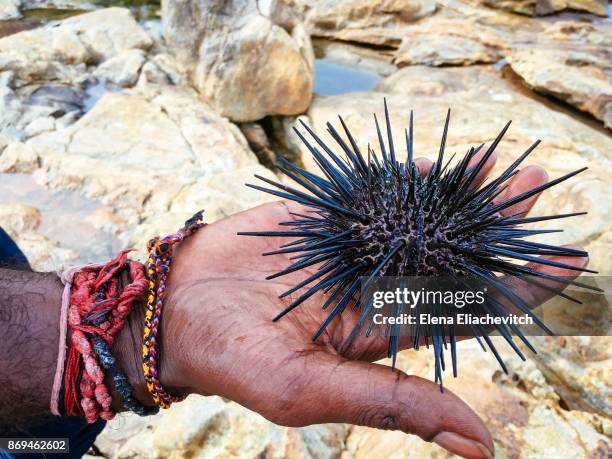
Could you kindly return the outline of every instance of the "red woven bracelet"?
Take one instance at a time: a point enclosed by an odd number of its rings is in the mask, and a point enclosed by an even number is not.
[[[82,414],[90,424],[99,418],[112,419],[115,414],[111,408],[112,398],[108,389],[104,382],[105,373],[94,350],[93,340],[99,336],[108,347],[112,346],[114,339],[123,327],[134,301],[142,298],[146,292],[147,284],[142,264],[127,260],[128,251],[122,251],[118,257],[102,266],[86,266],[74,274],[72,281],[72,289],[68,311],[68,325],[71,332],[70,344],[64,380],[65,391],[64,402],[66,413],[70,415]],[[121,287],[119,277],[122,271],[128,267],[132,281],[120,292]],[[79,373],[82,368],[82,372],[79,382]]]

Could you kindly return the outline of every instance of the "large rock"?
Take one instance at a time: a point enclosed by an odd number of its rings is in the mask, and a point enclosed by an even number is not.
[[[507,61],[515,72],[523,78],[527,85],[539,92],[551,95],[591,114],[603,122],[606,127],[612,128],[612,77],[610,73],[610,64],[612,57],[611,25],[596,25],[585,23],[565,21],[550,26],[537,37],[537,44],[518,44],[510,47],[506,54]]]
[[[254,0],[240,0],[226,1],[214,0],[203,2],[168,0],[163,2],[164,35],[170,48],[189,71],[191,81],[201,94],[219,113],[236,121],[251,121],[260,119],[268,115],[292,115],[305,111],[310,103],[313,80],[313,56],[309,38],[300,24],[296,24],[289,30],[285,30],[260,13]]]
[[[505,49],[514,42],[531,43],[535,35],[545,27],[535,20],[471,4],[471,2],[454,0],[441,0],[439,10],[433,15],[424,18],[415,23],[406,25],[399,29],[388,29],[388,33],[395,34],[402,40],[394,60],[398,66],[423,64],[432,66],[469,65],[476,63],[493,63],[504,57]]]
[[[441,8],[436,14],[404,27],[402,43],[394,58],[395,64],[399,66],[422,64],[433,66],[460,65],[494,62],[504,58],[529,87],[547,95],[557,98],[593,115],[609,127],[612,121],[612,77],[609,72],[612,55],[608,50],[612,48],[612,23],[608,20],[564,17],[539,20],[489,9],[454,0],[441,0]]]
[[[205,209],[208,222],[265,202],[268,198],[242,185],[257,173],[273,178],[273,174],[259,164],[239,129],[199,100],[195,91],[166,85],[158,86],[142,80],[137,89],[105,94],[79,121],[64,127],[55,127],[21,142],[2,140],[0,144],[0,172],[11,172],[0,179],[0,202],[35,202],[42,212],[44,235],[33,230],[16,234],[18,243],[23,246],[37,269],[49,269],[67,262],[85,262],[106,260],[122,247],[133,246],[143,251],[145,242],[152,234],[168,233],[197,210]],[[70,233],[60,229],[67,218],[74,220]],[[30,182],[33,176],[38,184]],[[86,243],[95,239],[96,244]]]
[[[288,8],[299,18],[304,21],[307,28],[312,34],[347,41],[360,42],[380,46],[398,46],[401,38],[398,39],[403,26],[433,13],[436,8],[436,2],[432,0],[395,0],[375,1],[351,0],[347,1],[321,0],[312,1],[302,0],[273,0],[271,9],[274,15],[283,16]]]
[[[607,0],[484,0],[485,5],[531,16],[540,15],[546,15],[558,12],[567,9],[577,10],[591,13],[602,16],[607,16]]]
[[[609,64],[610,56],[605,54],[599,49],[588,50],[583,47],[578,47],[570,49],[559,47],[550,48],[526,46],[514,48],[507,56],[508,62],[516,73],[522,77],[529,86],[539,92],[551,95],[573,105],[603,121],[605,126],[612,129],[612,78],[606,68]]]
[[[395,53],[395,63],[400,66],[420,64],[431,65],[469,65],[475,63],[494,62],[500,59],[507,44],[519,41],[527,41],[544,27],[535,20],[457,0],[438,0],[437,4],[425,2],[408,2],[414,5],[419,4],[418,14],[410,17],[406,14],[393,14],[381,6],[379,10],[366,2],[364,8],[372,14],[360,16],[357,3],[335,2],[335,8],[342,10],[353,9],[346,12],[344,22],[328,24],[327,19],[333,9],[327,2],[315,2],[311,10],[294,2],[293,9],[299,17],[304,17],[309,31],[316,36],[356,43],[362,43],[379,48],[379,54]],[[330,11],[320,6],[325,4]],[[396,54],[394,49],[400,47]]]
[[[591,252],[591,266],[606,273],[610,270],[606,255],[611,247],[606,236],[612,228],[608,215],[612,214],[612,204],[600,198],[605,195],[608,185],[607,175],[611,164],[612,138],[565,114],[552,110],[519,92],[492,67],[438,68],[411,66],[403,69],[382,81],[377,91],[326,97],[315,97],[307,116],[316,130],[325,135],[325,123],[336,119],[341,114],[366,152],[368,143],[378,145],[371,112],[381,112],[383,97],[387,97],[394,125],[397,145],[404,145],[403,132],[410,110],[415,110],[416,147],[417,155],[432,157],[438,149],[444,116],[448,107],[453,109],[447,149],[462,155],[471,146],[492,140],[508,120],[514,121],[499,149],[499,169],[507,164],[538,138],[543,141],[528,163],[543,165],[553,178],[585,166],[591,168],[572,181],[551,189],[544,193],[533,213],[560,213],[587,210],[589,215],[563,222],[564,233],[546,235],[545,239],[554,243],[583,243]],[[316,170],[310,155],[301,145],[304,163]],[[290,142],[296,143],[289,124],[287,132]],[[553,221],[543,227],[561,224]]]

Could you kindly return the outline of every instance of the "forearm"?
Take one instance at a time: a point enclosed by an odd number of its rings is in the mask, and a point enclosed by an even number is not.
[[[60,314],[63,286],[56,274],[0,269],[0,388],[0,432],[21,431],[50,417],[50,400],[57,362],[60,334]],[[124,328],[117,336],[112,346],[112,353],[119,367],[134,388],[134,394],[138,400],[147,405],[152,405],[152,400],[148,394],[142,374],[140,352],[142,345],[143,310],[141,304],[134,304],[132,312],[126,321]],[[105,382],[113,397],[113,410],[122,411],[122,401],[113,384],[111,376],[107,374]]]
[[[0,432],[4,432],[24,429],[35,417],[38,421],[45,416],[50,416],[49,405],[58,352],[60,307],[61,303],[62,285],[56,275],[0,268]]]

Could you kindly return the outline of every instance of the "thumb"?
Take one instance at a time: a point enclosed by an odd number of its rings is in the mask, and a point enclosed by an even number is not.
[[[492,438],[484,423],[472,409],[458,397],[446,389],[442,394],[438,385],[420,377],[410,376],[384,365],[343,359],[330,355],[322,358],[316,376],[311,379],[309,398],[319,402],[309,404],[312,408],[302,415],[307,424],[334,422],[348,423],[390,430],[398,430],[417,435],[427,442],[432,441],[451,452],[467,458],[492,458],[494,449]]]

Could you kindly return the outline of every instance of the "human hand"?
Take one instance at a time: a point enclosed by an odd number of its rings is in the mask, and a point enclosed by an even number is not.
[[[271,230],[277,228],[278,222],[292,219],[290,212],[300,212],[301,206],[279,201],[246,211],[210,225],[180,245],[174,257],[162,322],[162,359],[160,371],[163,383],[173,391],[220,395],[233,400],[278,424],[296,426],[330,422],[343,422],[385,429],[398,429],[436,443],[454,453],[471,458],[493,456],[493,440],[482,420],[459,398],[446,389],[443,394],[436,383],[370,362],[386,357],[387,343],[386,338],[357,336],[348,348],[339,350],[359,317],[359,312],[348,307],[341,316],[335,319],[317,341],[313,342],[311,336],[328,314],[320,308],[324,301],[323,294],[314,295],[294,312],[273,323],[271,319],[288,305],[291,298],[279,299],[280,294],[308,275],[308,269],[266,282],[265,277],[281,270],[289,264],[288,255],[261,257],[262,253],[276,249],[288,240],[277,238],[253,238],[236,235],[236,231]],[[526,167],[513,178],[500,200],[504,200],[546,182],[548,176],[540,167]],[[528,212],[538,197],[534,197],[504,211],[506,215]],[[562,276],[574,276],[575,272],[542,265],[534,265],[541,271]],[[557,259],[580,268],[588,263],[586,258],[570,257]],[[483,169],[479,181],[483,180],[496,160],[492,156]],[[416,160],[421,172],[425,173],[432,166],[428,160]],[[540,302],[547,298],[533,298]]]

